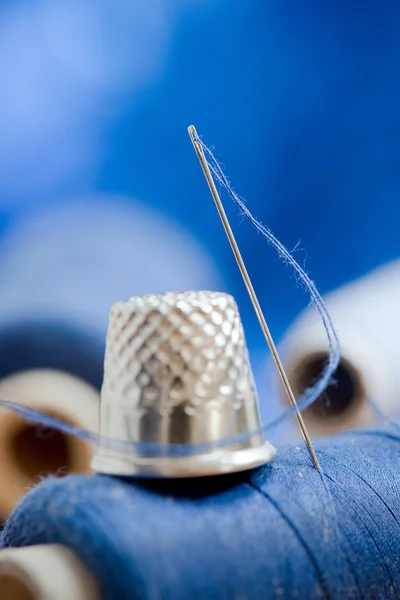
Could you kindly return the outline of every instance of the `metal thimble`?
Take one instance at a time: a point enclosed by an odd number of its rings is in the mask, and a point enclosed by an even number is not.
[[[189,477],[226,473],[254,468],[272,459],[276,452],[261,432],[247,436],[261,427],[258,402],[241,321],[236,303],[231,295],[206,291],[187,291],[137,297],[114,305],[111,310],[106,346],[105,370],[101,396],[101,438],[92,466],[96,472],[128,476]],[[120,440],[131,444],[123,451],[101,440]]]

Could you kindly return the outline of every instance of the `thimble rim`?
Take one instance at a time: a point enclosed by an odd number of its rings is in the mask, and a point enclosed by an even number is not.
[[[136,455],[123,455],[109,454],[100,450],[94,455],[91,466],[94,471],[102,474],[141,478],[186,478],[219,475],[250,470],[256,468],[273,460],[277,453],[276,448],[267,440],[258,446],[233,450],[228,448],[188,457],[147,457],[143,458]]]

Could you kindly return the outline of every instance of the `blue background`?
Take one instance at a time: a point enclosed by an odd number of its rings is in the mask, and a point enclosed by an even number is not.
[[[98,316],[98,335],[103,339],[110,302],[130,295],[186,286],[220,288],[233,292],[240,306],[253,358],[262,362],[267,351],[186,131],[193,122],[206,143],[213,146],[236,190],[247,199],[249,209],[287,245],[325,293],[400,255],[398,228],[400,177],[398,144],[400,131],[400,4],[391,0],[358,2],[302,0],[118,0],[67,0],[57,3],[44,0],[3,0],[0,15],[0,252],[0,292],[4,306],[13,306],[12,311],[0,308],[0,324],[6,326],[23,316],[32,319],[52,305],[52,320],[57,316],[60,288],[65,302],[58,321],[79,321],[83,331],[93,328],[93,310]],[[308,301],[289,271],[228,203],[228,213],[269,323],[277,340]],[[132,230],[107,231],[97,223],[98,203],[107,204],[109,212],[126,210],[126,222],[132,222]],[[79,206],[90,212],[88,237],[78,228],[64,228],[64,211],[80,220]],[[39,235],[54,263],[36,254]],[[103,258],[110,248],[117,258],[107,272]],[[35,235],[35,225],[45,214],[48,225]],[[27,311],[27,290],[35,288],[35,301]],[[165,245],[170,248],[181,235],[180,243],[160,261]],[[147,269],[140,268],[144,254],[150,258]],[[136,235],[144,212],[143,236]],[[60,248],[73,259],[60,260]],[[157,235],[151,235],[152,223],[157,223]],[[125,249],[123,237],[129,238],[130,250]],[[81,294],[86,285],[93,295]],[[113,270],[112,285],[105,284]],[[85,262],[85,246],[91,260]]]

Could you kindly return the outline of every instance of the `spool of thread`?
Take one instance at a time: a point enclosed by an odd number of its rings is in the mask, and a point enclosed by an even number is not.
[[[314,434],[329,435],[342,429],[373,424],[380,418],[368,400],[373,400],[386,415],[394,417],[400,413],[400,377],[398,353],[398,341],[400,330],[400,261],[395,261],[350,284],[343,287],[326,296],[325,300],[341,342],[341,361],[332,383],[321,398],[304,413],[304,417]],[[317,379],[328,356],[326,336],[315,310],[310,307],[293,324],[282,344],[281,350],[289,379],[296,394],[300,394]]]
[[[0,597],[4,600],[98,600],[99,596],[96,581],[72,551],[62,545],[43,545],[17,549],[11,549],[0,552]]]
[[[11,511],[20,497],[24,494],[44,476],[51,474],[62,476],[71,472],[78,473],[90,473],[90,464],[93,448],[84,441],[42,426],[28,423],[18,415],[3,409],[0,413],[0,514],[3,518]],[[97,390],[83,380],[61,371],[38,369],[15,374],[0,380],[0,397],[32,407],[66,422],[94,432],[98,431],[99,394]]]
[[[344,434],[335,439],[318,441],[316,448],[323,470],[322,475],[313,468],[306,450],[294,446],[279,448],[276,460],[256,470],[233,475],[190,480],[144,481],[129,481],[102,475],[68,477],[62,480],[47,479],[26,496],[7,522],[0,544],[3,548],[56,543],[69,547],[95,576],[104,600],[142,599],[213,600],[292,598],[312,600],[330,598],[374,600],[398,598],[400,593],[400,560],[398,551],[400,498],[400,480],[397,473],[400,439],[398,427]]]

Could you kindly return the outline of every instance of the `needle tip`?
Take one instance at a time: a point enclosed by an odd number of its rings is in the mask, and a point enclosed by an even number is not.
[[[312,445],[311,447],[308,448],[308,449],[312,459],[315,469],[319,472],[321,471],[321,467],[319,461],[317,457],[314,449]]]

